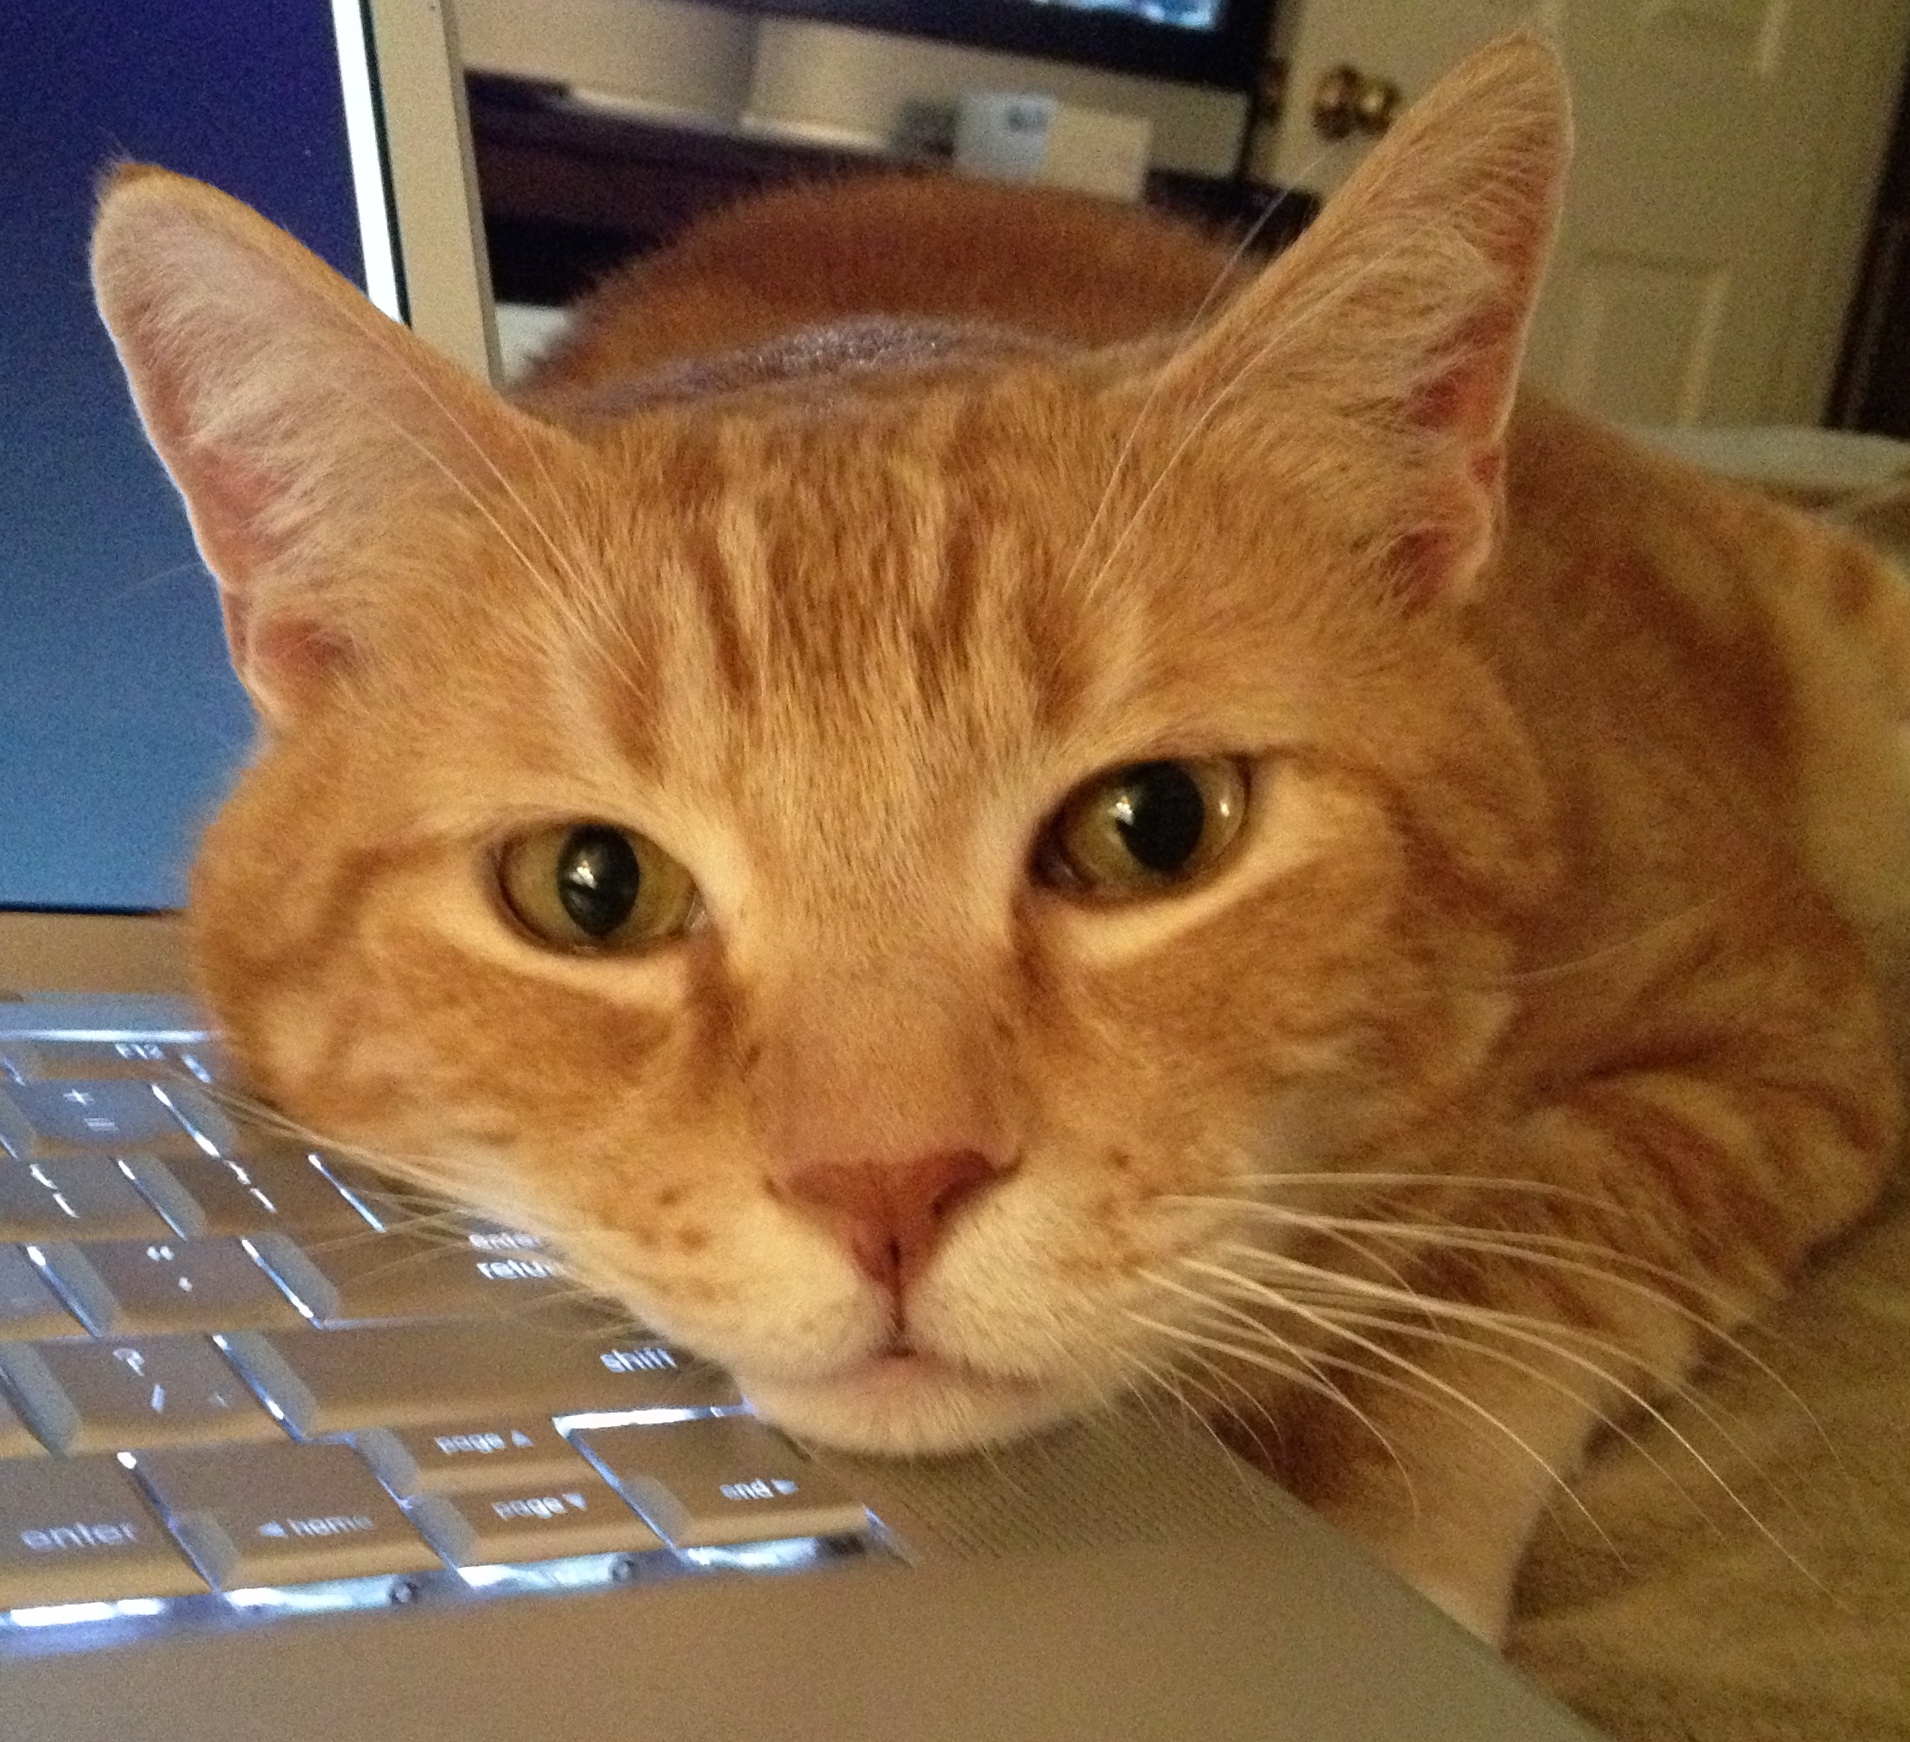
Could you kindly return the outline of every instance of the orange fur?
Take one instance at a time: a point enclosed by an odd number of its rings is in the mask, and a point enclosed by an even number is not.
[[[552,1237],[577,1275],[737,1372],[761,1409],[801,1434],[902,1453],[987,1441],[1165,1380],[1482,1632],[1499,1627],[1526,1530],[1597,1424],[1643,1406],[1874,1197],[1893,1154],[1899,1112],[1878,987],[1910,880],[1910,805],[1897,743],[1910,637],[1896,579],[1854,542],[1513,391],[1567,147],[1561,82],[1546,52],[1517,38],[1479,56],[1415,111],[1299,244],[1258,278],[1234,278],[1205,239],[1091,203],[941,182],[861,183],[740,208],[596,297],[586,327],[510,406],[460,379],[261,222],[208,190],[145,172],[116,184],[102,210],[96,275],[148,425],[186,493],[267,732],[200,857],[193,914],[205,998],[260,1095],[325,1137]],[[1247,821],[1210,874],[1137,900],[1093,900],[1037,874],[1050,820],[1103,770],[1173,758],[1231,758],[1249,773]],[[695,875],[701,917],[678,938],[625,953],[543,948],[499,904],[495,855],[530,829],[582,818],[640,831]],[[876,315],[959,323],[929,343],[915,324],[763,351],[788,326]],[[741,358],[658,377],[615,412],[629,373],[733,349]],[[885,1284],[867,1249],[885,1214],[910,1246]]]
[[[620,381],[670,360],[741,348],[852,313],[989,323],[1080,344],[1106,344],[1176,326],[1231,275],[1228,251],[1189,228],[1155,217],[1130,216],[1089,197],[1050,192],[1041,201],[1039,226],[1031,225],[1028,199],[1020,189],[940,177],[875,176],[777,189],[694,227],[664,254],[616,273],[579,306],[580,322],[542,367],[533,389]],[[897,246],[872,246],[871,239],[887,237]]]

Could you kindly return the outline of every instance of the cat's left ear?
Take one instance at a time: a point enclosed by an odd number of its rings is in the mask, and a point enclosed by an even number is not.
[[[434,512],[466,513],[499,483],[500,461],[556,439],[386,316],[303,247],[238,201],[196,181],[141,166],[127,166],[105,188],[93,240],[94,287],[149,436],[185,499],[195,537],[219,587],[234,667],[268,726],[289,725],[375,652],[391,591],[393,534],[433,522]]]
[[[1460,65],[1402,117],[1299,240],[1168,363],[1152,388],[1191,423],[1222,417],[1251,436],[1257,405],[1267,407],[1267,444],[1338,431],[1340,442],[1318,442],[1304,456],[1312,489],[1342,496],[1332,503],[1386,550],[1385,562],[1408,595],[1424,600],[1463,592],[1493,550],[1502,509],[1504,444],[1529,322],[1555,232],[1571,134],[1568,90],[1555,54],[1533,35],[1504,37]],[[1335,451],[1364,453],[1378,463],[1333,474],[1327,456]]]

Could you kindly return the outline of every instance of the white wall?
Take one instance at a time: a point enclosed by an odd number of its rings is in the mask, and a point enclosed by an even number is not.
[[[734,120],[748,103],[756,29],[750,15],[672,0],[455,0],[460,48],[468,67],[600,89],[655,108],[659,113]]]

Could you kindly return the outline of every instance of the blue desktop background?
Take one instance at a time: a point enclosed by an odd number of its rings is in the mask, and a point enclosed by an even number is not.
[[[87,282],[87,239],[96,182],[103,168],[122,157],[155,162],[213,182],[265,212],[362,285],[363,273],[329,0],[10,0],[0,52],[0,906],[146,909],[179,905],[195,835],[248,749],[252,714],[227,665],[213,583],[198,559],[178,497],[144,440]]]

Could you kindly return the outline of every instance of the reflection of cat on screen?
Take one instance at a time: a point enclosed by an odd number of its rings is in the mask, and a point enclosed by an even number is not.
[[[817,1440],[909,1454],[1002,1439],[1141,1386],[1175,1390],[1479,1630],[1495,1632],[1530,1523],[1596,1423],[1644,1406],[1878,1189],[1898,1115],[1868,947],[1904,888],[1905,798],[1894,739],[1910,637],[1884,570],[1831,532],[1660,461],[1513,386],[1564,168],[1565,98],[1549,54],[1517,39],[1475,58],[1405,120],[1299,243],[1256,278],[1186,231],[1086,201],[946,182],[857,182],[745,206],[598,293],[577,336],[511,405],[460,377],[258,219],[195,184],[129,170],[105,200],[97,277],[149,428],[186,494],[264,737],[197,866],[194,922],[204,995],[256,1092],[308,1128],[551,1238],[577,1276],[734,1371],[765,1415]]]

